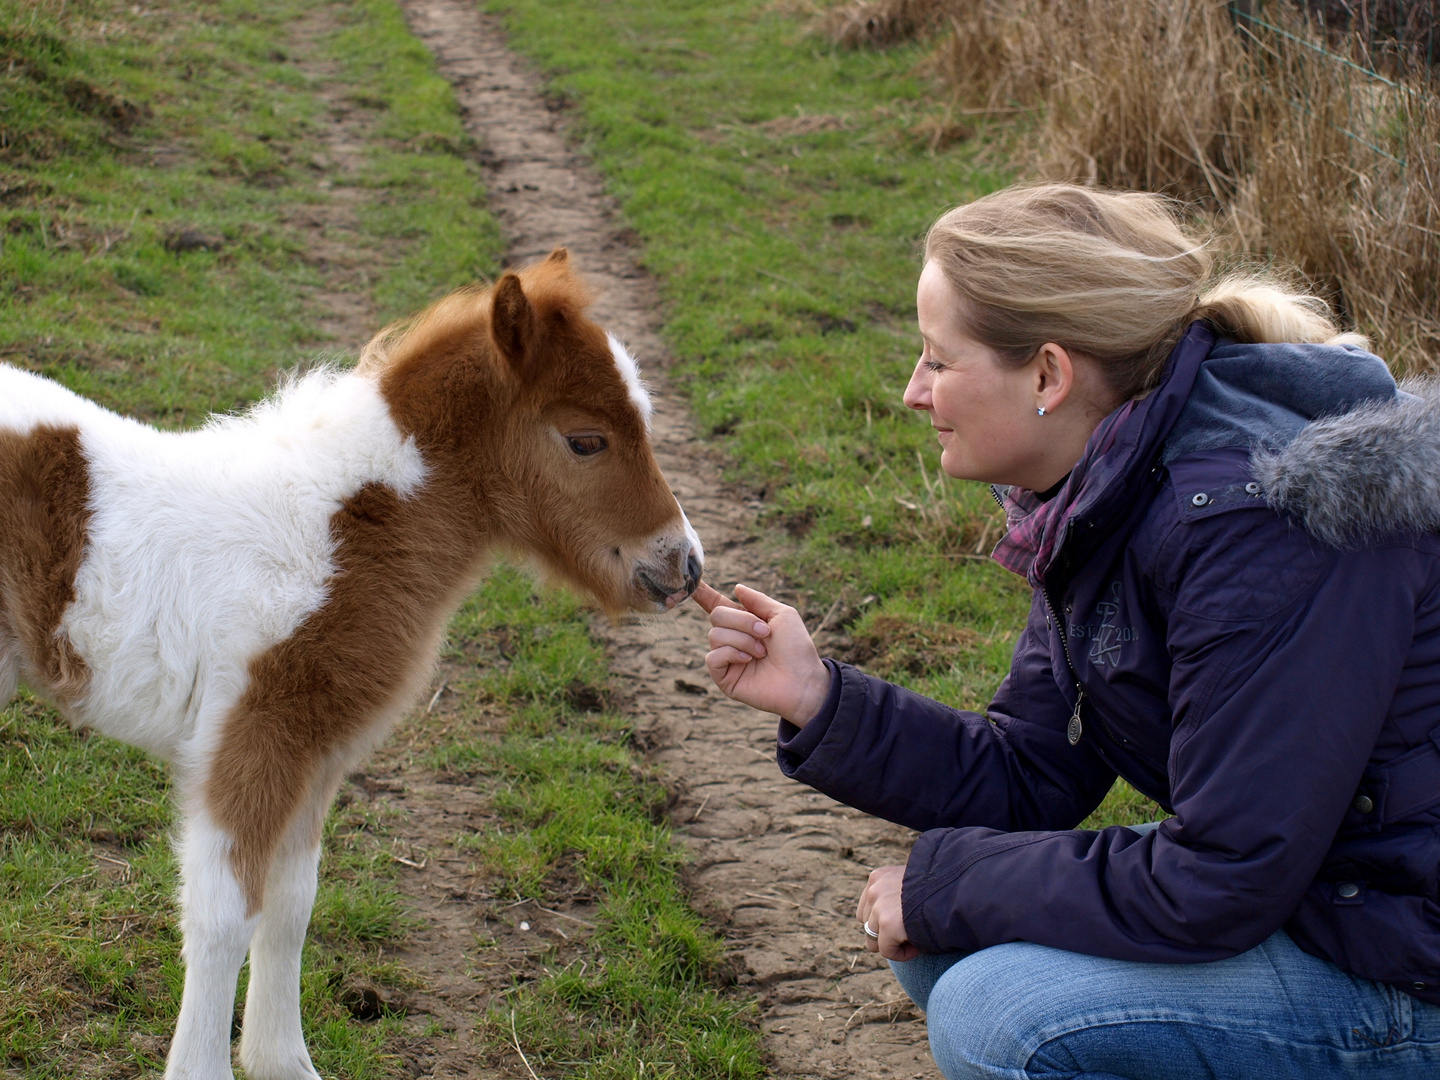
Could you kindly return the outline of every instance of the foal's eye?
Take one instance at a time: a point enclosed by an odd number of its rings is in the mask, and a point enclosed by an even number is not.
[[[570,449],[578,456],[591,456],[605,450],[609,442],[601,435],[580,435],[578,436],[568,436],[566,440]]]

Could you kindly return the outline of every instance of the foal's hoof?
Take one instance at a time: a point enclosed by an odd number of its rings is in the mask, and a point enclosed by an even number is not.
[[[246,1080],[322,1080],[309,1060],[308,1053],[302,1050],[299,1056],[289,1055],[276,1055],[274,1059],[259,1055],[247,1060],[246,1056],[242,1054],[241,1063]]]

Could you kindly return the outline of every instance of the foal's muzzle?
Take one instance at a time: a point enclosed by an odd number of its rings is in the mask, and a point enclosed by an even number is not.
[[[635,565],[635,581],[644,594],[662,610],[670,610],[693,594],[703,574],[704,560],[703,547],[688,520],[684,520],[684,535],[658,539],[648,557],[637,559]]]

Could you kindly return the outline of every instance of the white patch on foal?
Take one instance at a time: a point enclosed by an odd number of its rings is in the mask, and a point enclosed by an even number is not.
[[[421,485],[426,471],[414,442],[401,436],[373,379],[321,370],[301,378],[249,413],[215,421],[195,433],[165,433],[111,414],[66,418],[79,427],[89,469],[92,514],[86,551],[61,628],[91,668],[91,689],[73,711],[80,722],[186,766],[199,765],[212,747],[192,744],[216,736],[220,725],[198,721],[225,716],[245,690],[250,660],[287,638],[324,603],[334,568],[330,520],[346,499],[368,483],[386,484],[404,497]]]
[[[651,425],[653,414],[653,405],[648,388],[642,379],[637,361],[622,342],[612,334],[606,334],[616,366],[626,385],[630,399],[643,418],[647,434],[651,431]]]

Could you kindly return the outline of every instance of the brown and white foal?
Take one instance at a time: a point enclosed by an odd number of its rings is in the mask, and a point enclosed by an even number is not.
[[[701,546],[656,464],[648,438],[650,403],[630,354],[584,314],[588,296],[561,250],[486,290],[461,290],[370,342],[356,371],[305,375],[242,417],[215,420],[194,433],[166,433],[111,413],[42,378],[0,364],[0,706],[22,680],[78,724],[144,748],[174,764],[186,982],[165,1076],[214,1080],[231,1077],[229,1037],[237,976],[248,949],[251,969],[240,1057],[250,1080],[315,1078],[299,1025],[299,959],[315,893],[321,821],[342,777],[384,736],[428,682],[446,624],[498,548],[517,551],[589,594],[610,613],[665,611],[691,594],[701,573]]]

